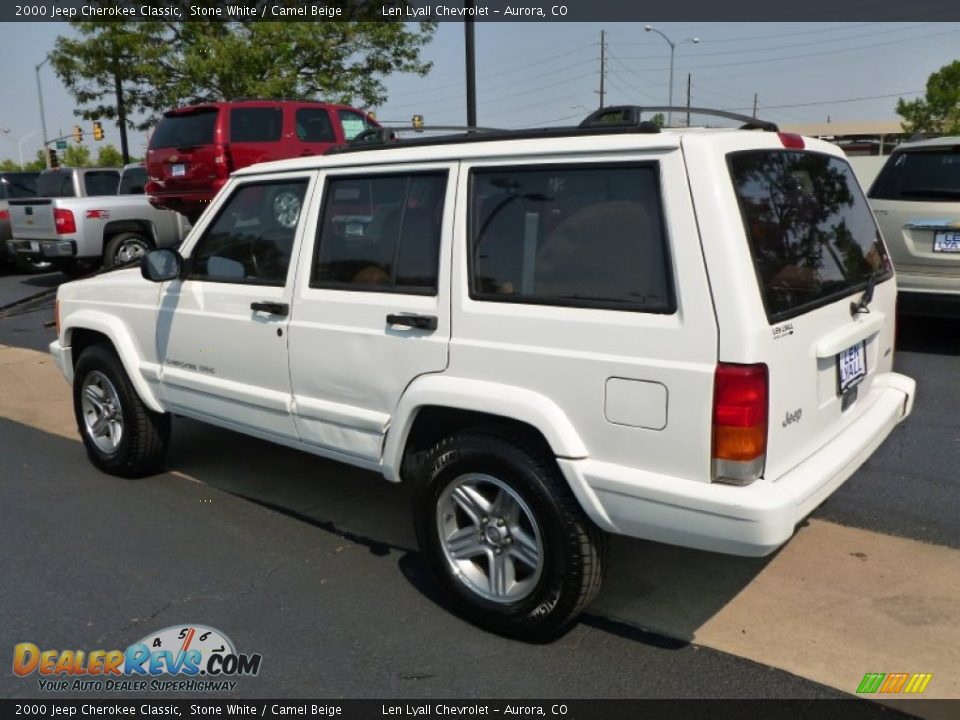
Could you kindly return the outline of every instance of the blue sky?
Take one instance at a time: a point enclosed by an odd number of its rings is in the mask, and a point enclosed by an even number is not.
[[[759,116],[783,123],[851,119],[892,119],[897,96],[914,97],[923,90],[930,73],[960,57],[960,23],[656,23],[656,27],[676,42],[696,36],[701,42],[677,46],[674,79],[674,104],[685,103],[687,74],[691,74],[692,104],[751,112],[755,92],[759,99]],[[669,84],[669,46],[660,36],[644,31],[644,23],[534,23],[484,22],[476,24],[478,123],[503,128],[576,122],[598,105],[600,30],[607,32],[608,62],[606,104],[666,104]],[[387,79],[389,100],[375,111],[381,119],[406,121],[415,113],[423,115],[428,124],[461,124],[465,122],[463,27],[458,23],[441,23],[434,40],[423,53],[435,66],[426,78],[397,75]],[[3,49],[3,81],[0,92],[0,127],[11,132],[0,135],[0,158],[17,158],[17,141],[41,126],[34,68],[52,47],[57,36],[72,32],[66,23],[0,23],[0,45]],[[69,131],[77,122],[72,99],[47,65],[40,72],[49,135]],[[24,157],[33,157],[41,144],[39,131],[22,141]],[[147,138],[138,132],[131,136],[131,152],[141,155]],[[116,127],[105,122],[106,141],[120,146]]]

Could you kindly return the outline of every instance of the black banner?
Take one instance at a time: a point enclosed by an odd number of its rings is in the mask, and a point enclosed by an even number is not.
[[[74,20],[123,21],[218,21],[323,22],[330,21],[403,22],[420,21],[461,22],[468,18],[481,22],[576,22],[593,21],[616,22],[701,21],[741,22],[772,21],[960,21],[960,4],[954,0],[878,0],[866,1],[806,0],[802,2],[770,2],[766,0],[679,0],[667,3],[640,3],[635,0],[474,0],[438,2],[426,0],[27,0],[0,3],[0,21],[59,22]]]
[[[69,717],[132,718],[254,717],[259,718],[338,718],[342,720],[376,720],[382,718],[416,718],[420,720],[436,720],[454,718],[552,718],[559,720],[712,720],[719,718],[757,719],[864,720],[874,718],[896,719],[921,716],[960,717],[960,701],[910,700],[882,704],[854,698],[847,700],[474,700],[467,701],[415,700],[210,700],[206,699],[176,700],[139,699],[121,700],[93,699],[89,700],[44,698],[29,700],[0,700],[0,718],[65,718]]]

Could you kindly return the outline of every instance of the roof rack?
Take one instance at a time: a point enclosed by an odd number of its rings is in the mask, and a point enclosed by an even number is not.
[[[740,129],[756,129],[774,132],[779,132],[779,128],[775,123],[736,113],[708,108],[680,106],[645,106],[624,105],[604,107],[592,113],[580,123],[579,128],[611,127],[628,128],[639,126],[650,121],[641,120],[642,113],[658,113],[665,112],[694,114],[715,116],[739,121],[744,123]]]
[[[359,133],[345,146],[331,148],[326,154],[339,154],[397,146],[422,146],[520,139],[553,138],[634,133],[655,134],[662,130],[654,121],[642,119],[642,113],[673,112],[686,112],[721,117],[745,123],[740,128],[779,132],[778,126],[772,122],[721,110],[680,106],[642,106],[626,105],[602,108],[592,113],[577,126],[566,126],[513,130],[477,127],[447,126],[422,126],[369,128]],[[398,138],[396,132],[415,131],[419,136],[411,138]],[[446,135],[425,135],[431,131],[454,132]]]

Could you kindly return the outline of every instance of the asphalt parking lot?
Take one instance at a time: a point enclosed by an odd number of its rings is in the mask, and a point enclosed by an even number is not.
[[[523,645],[481,632],[446,612],[415,549],[406,487],[389,485],[378,476],[189,421],[176,421],[167,473],[134,482],[100,474],[87,462],[73,424],[68,387],[44,351],[53,336],[51,302],[39,300],[0,320],[0,512],[5,534],[0,602],[1,650],[27,640],[42,647],[121,648],[167,626],[194,623],[220,628],[243,651],[263,654],[261,674],[241,681],[234,694],[241,697],[829,698],[850,697],[865,672],[933,672],[926,696],[960,698],[960,478],[956,471],[960,448],[960,322],[901,318],[895,365],[920,383],[914,416],[892,434],[880,451],[803,526],[793,540],[772,557],[748,560],[615,537],[605,590],[580,624],[551,645]],[[0,307],[57,284],[60,276],[0,276]],[[7,664],[0,678],[0,697],[37,697],[37,680],[15,677]]]

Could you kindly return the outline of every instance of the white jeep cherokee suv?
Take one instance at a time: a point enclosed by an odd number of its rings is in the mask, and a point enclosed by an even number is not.
[[[163,248],[147,254],[142,266],[64,285],[58,293],[58,338],[50,348],[73,389],[78,428],[93,463],[107,472],[131,477],[160,468],[173,414],[194,418],[381,473],[388,481],[415,483],[414,521],[421,549],[455,610],[484,627],[522,638],[547,638],[566,626],[597,595],[604,566],[604,531],[739,555],[763,556],[787,541],[797,525],[848,478],[911,410],[916,384],[892,370],[896,287],[892,266],[863,193],[841,151],[832,145],[777,132],[775,126],[750,120],[751,129],[660,129],[639,119],[639,107],[600,110],[577,128],[493,132],[360,145],[334,154],[255,165],[234,174],[178,251]]]

